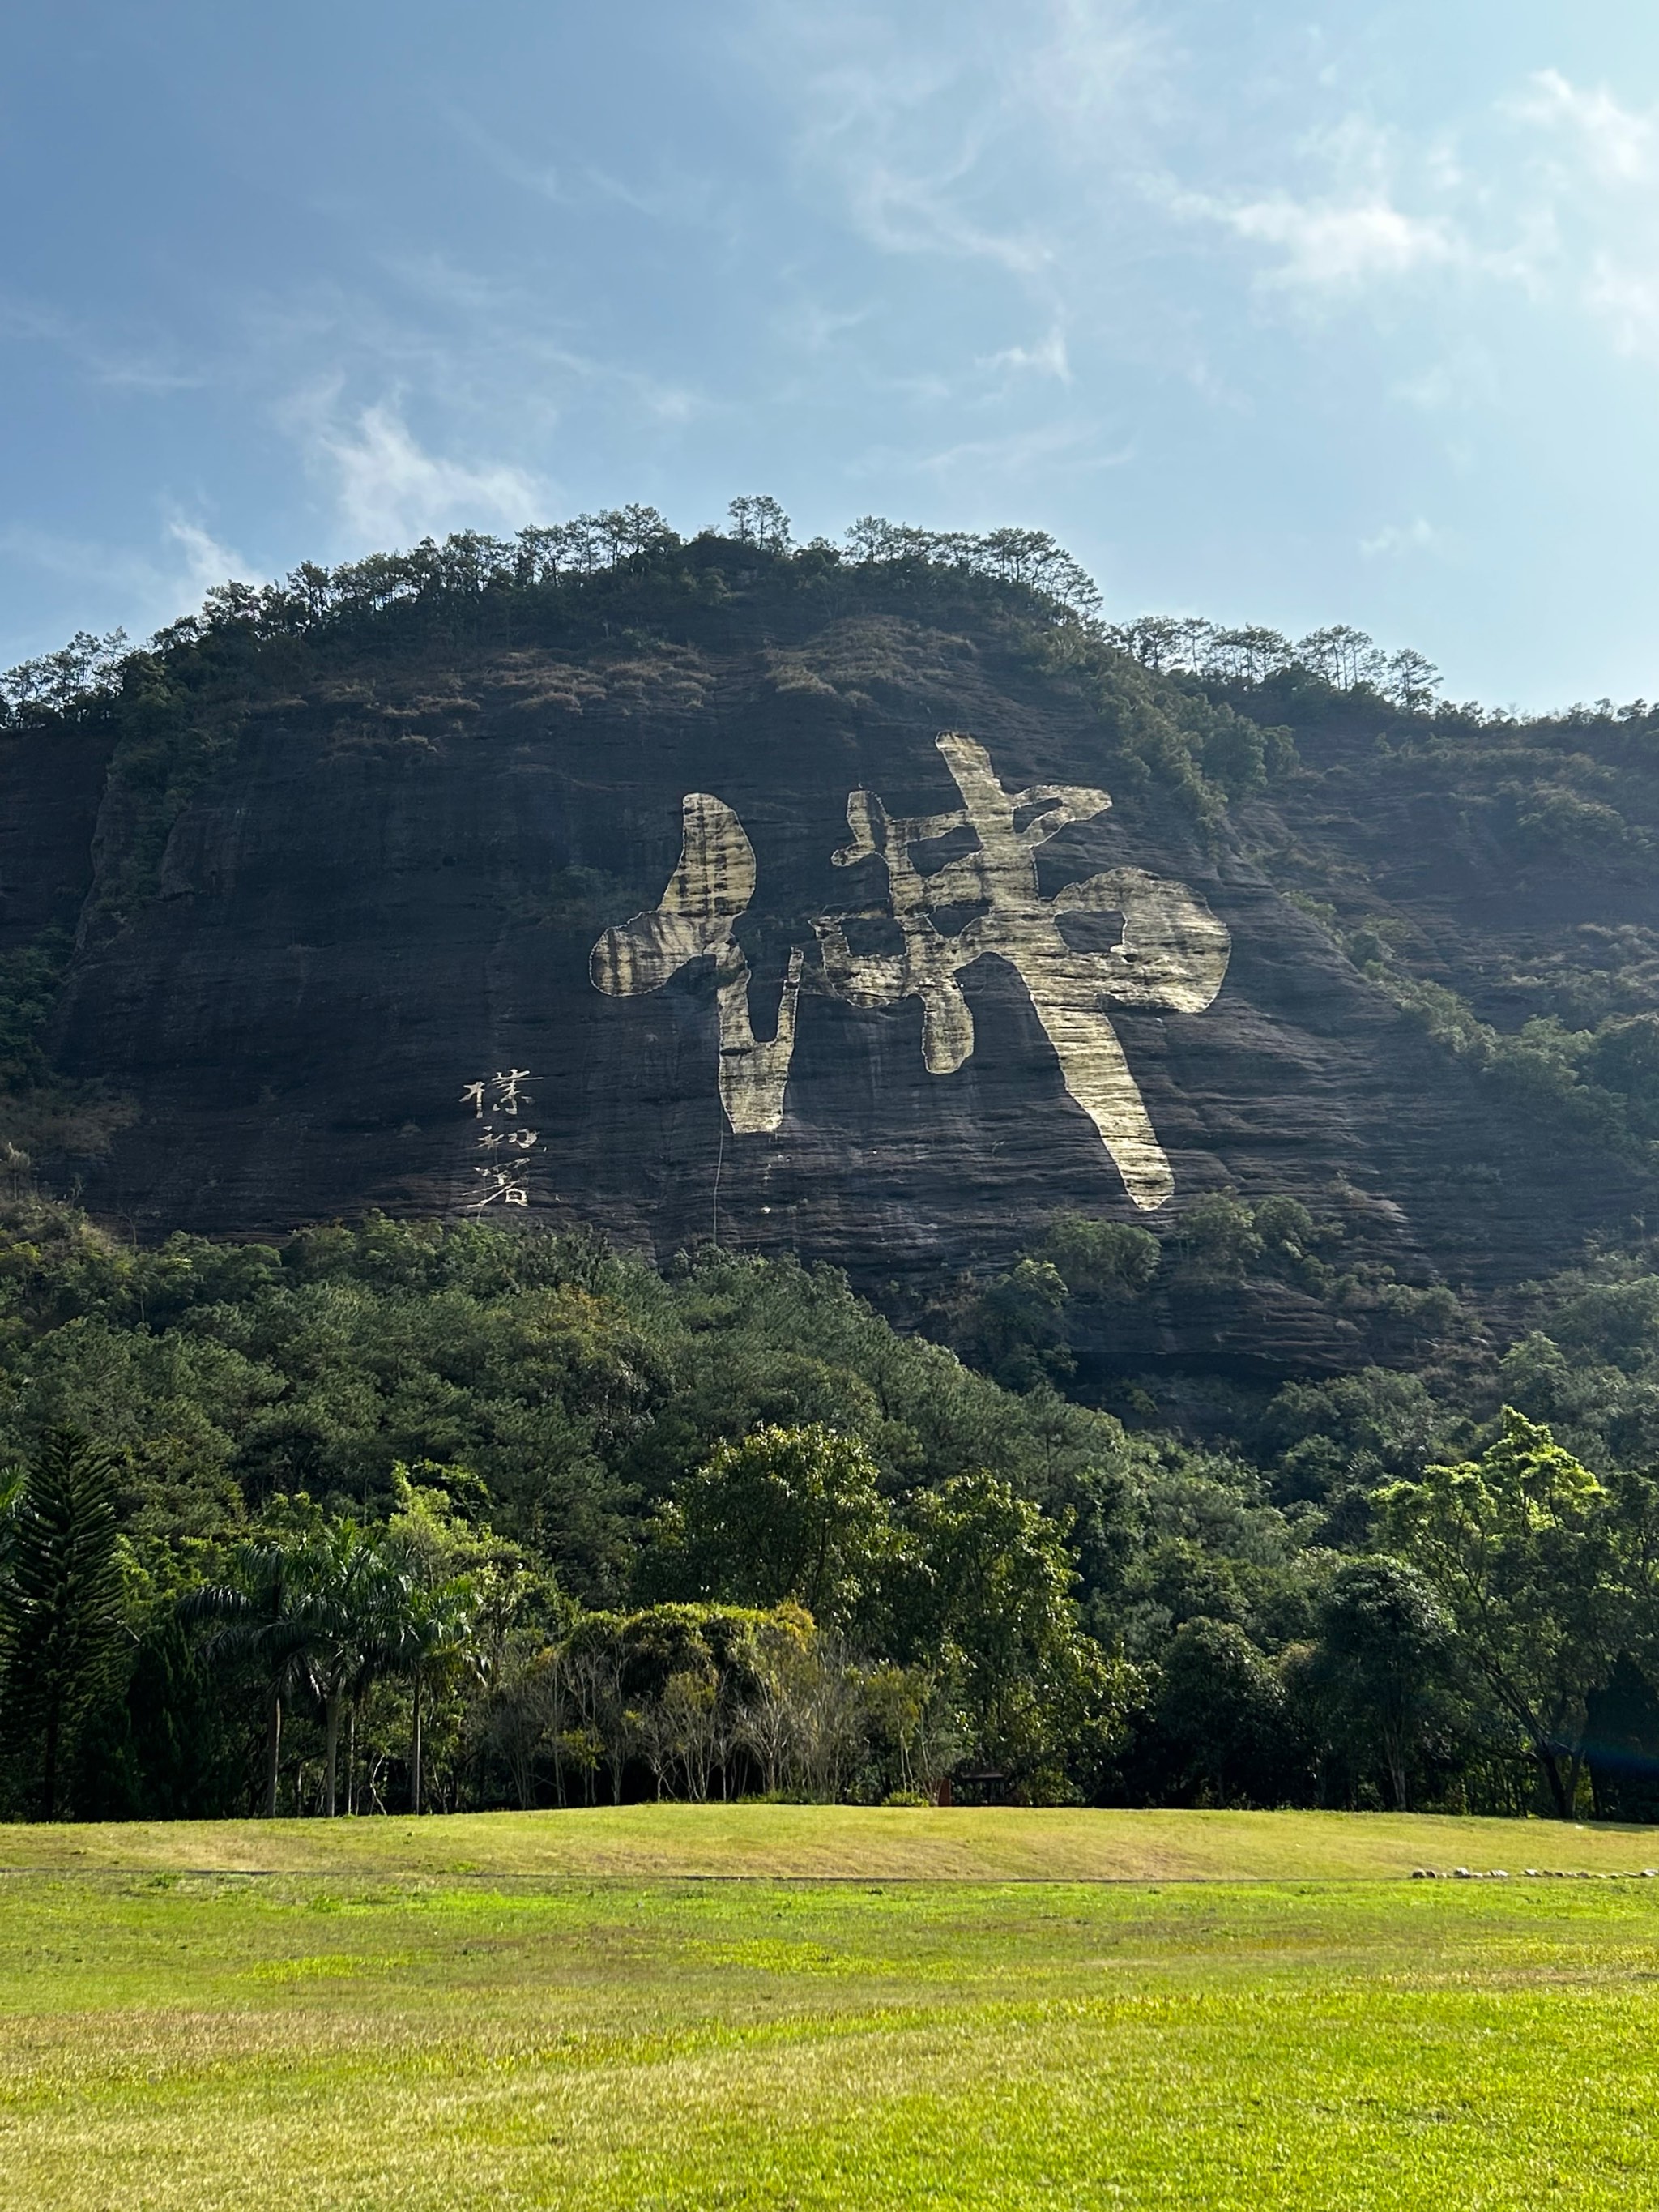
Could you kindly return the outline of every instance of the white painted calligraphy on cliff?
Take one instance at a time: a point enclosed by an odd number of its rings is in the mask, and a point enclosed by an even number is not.
[[[589,970],[597,988],[613,996],[635,996],[655,990],[690,962],[709,954],[714,958],[720,1034],[720,1092],[730,1126],[739,1133],[769,1133],[779,1126],[793,1048],[802,957],[798,951],[790,955],[775,1037],[766,1043],[755,1039],[750,1022],[748,963],[732,931],[754,894],[757,874],[753,849],[736,813],[716,798],[694,792],[683,799],[683,844],[680,860],[658,907],[606,932],[592,950]]]
[[[852,841],[832,857],[840,866],[878,859],[888,884],[883,905],[813,917],[818,961],[809,969],[799,947],[789,957],[774,1037],[757,1040],[750,1018],[748,962],[733,933],[756,889],[755,853],[735,811],[705,793],[684,797],[682,856],[658,907],[606,932],[592,951],[591,977],[599,991],[624,997],[651,992],[698,957],[714,959],[720,1031],[720,1093],[729,1124],[738,1133],[769,1133],[781,1121],[802,986],[866,1008],[889,1007],[915,997],[923,1008],[922,1049],[928,1071],[940,1076],[957,1070],[974,1050],[974,1020],[957,976],[980,957],[1000,957],[1018,974],[1055,1053],[1067,1091],[1090,1117],[1134,1203],[1150,1210],[1170,1196],[1174,1179],[1106,1011],[1109,1001],[1133,1008],[1201,1012],[1217,996],[1231,950],[1227,929],[1192,890],[1133,867],[1111,868],[1043,898],[1037,882],[1036,850],[1067,824],[1095,818],[1112,803],[1103,790],[1058,785],[1006,792],[981,744],[951,732],[935,741],[962,797],[959,809],[919,818],[890,817],[875,793],[854,791],[847,806]],[[1121,939],[1106,951],[1080,950],[1067,942],[1060,924],[1066,915],[1121,916]],[[853,950],[848,925],[877,919],[897,927],[898,950],[874,953]],[[973,847],[930,873],[918,868],[914,849],[966,830]],[[941,931],[938,919],[965,907],[975,909],[959,929]]]
[[[471,1109],[479,1127],[475,1146],[485,1158],[471,1170],[481,1187],[479,1196],[469,1202],[468,1210],[481,1210],[495,1203],[514,1207],[527,1207],[530,1197],[526,1173],[529,1155],[539,1144],[539,1132],[520,1123],[509,1130],[501,1127],[502,1116],[518,1123],[521,1110],[529,1110],[531,1101],[526,1085],[530,1079],[527,1069],[514,1067],[464,1084],[459,1103]]]

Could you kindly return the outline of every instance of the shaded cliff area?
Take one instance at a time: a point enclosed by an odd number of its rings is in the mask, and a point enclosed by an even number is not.
[[[0,745],[0,1027],[11,1165],[143,1243],[174,1231],[264,1237],[334,1217],[496,1215],[606,1236],[661,1261],[698,1243],[834,1261],[894,1310],[1018,1370],[1022,1358],[1113,1403],[1185,1374],[1194,1390],[1435,1360],[1525,1319],[1523,1285],[1644,1237],[1659,1139],[1659,711],[1601,708],[1523,723],[1281,667],[1254,678],[1154,669],[1068,606],[1051,582],[884,547],[878,557],[650,533],[578,568],[467,539],[260,594],[235,586],[95,684],[14,706]]]

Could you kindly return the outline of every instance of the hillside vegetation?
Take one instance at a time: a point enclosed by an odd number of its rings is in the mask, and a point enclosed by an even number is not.
[[[1482,1449],[1481,1403],[1440,1405],[1417,1379],[1378,1374],[1283,1394],[1274,1416],[1294,1439],[1263,1463],[1125,1425],[1036,1379],[1012,1390],[922,1336],[900,1334],[831,1273],[708,1251],[664,1274],[584,1239],[381,1220],[302,1233],[280,1249],[175,1238],[155,1252],[119,1248],[70,1212],[19,1202],[1,1252],[0,1432],[16,1457],[5,1525],[6,1785],[11,1808],[110,1817],[587,1802],[613,1797],[780,1793],[869,1801],[935,1792],[1054,1802],[1390,1804],[1485,1812],[1555,1809],[1646,1817],[1659,1481],[1614,1459],[1601,1480],[1539,1426],[1510,1411]]]

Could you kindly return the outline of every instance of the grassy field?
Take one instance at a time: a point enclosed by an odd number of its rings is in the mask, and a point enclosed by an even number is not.
[[[1632,1869],[1659,1862],[1655,1833],[1310,1815],[873,1814],[672,1808],[587,1815],[156,1830],[0,1830],[0,2207],[844,2207],[1475,2208],[1659,2206],[1659,1881],[1430,1883],[1379,1878],[1414,1864]]]
[[[1403,1875],[1419,1867],[1626,1872],[1659,1864],[1659,1830],[1529,1821],[1328,1813],[915,1809],[745,1804],[733,1807],[662,1804],[561,1813],[492,1814],[457,1818],[0,1826],[0,1869],[280,1872],[695,1878],[1073,1881],[1354,1879]]]

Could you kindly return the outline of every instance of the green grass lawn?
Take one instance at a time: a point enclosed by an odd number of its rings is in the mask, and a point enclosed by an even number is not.
[[[1659,1862],[1653,1832],[1495,1827],[1328,1816],[945,1814],[844,1814],[760,1808],[582,1815],[189,1830],[195,1860],[163,1863],[165,1830],[0,1830],[0,1859],[36,1869],[0,1876],[0,2205],[7,2208],[849,2206],[1494,2207],[1659,2205],[1659,1882],[1432,1883],[1328,1877],[1345,1836],[1350,1870],[1375,1878],[1406,1840],[1405,1863],[1634,1867]],[[1109,1886],[1070,1880],[902,1879],[940,1855],[1005,1876],[1085,1853],[1093,1820],[1095,1863],[1158,1851],[1166,1871]],[[817,1853],[817,1879],[687,1880],[735,1868],[746,1838],[757,1863]],[[1195,1863],[1269,1881],[1179,1881]],[[225,1872],[235,1859],[298,1870]]]
[[[0,1826],[0,1869],[119,1869],[577,1875],[978,1880],[1178,1880],[1395,1877],[1420,1866],[1625,1871],[1659,1866],[1659,1829],[1430,1816],[1321,1813],[923,1809],[745,1804],[693,1807],[672,1803],[562,1813],[489,1814],[452,1818]]]

